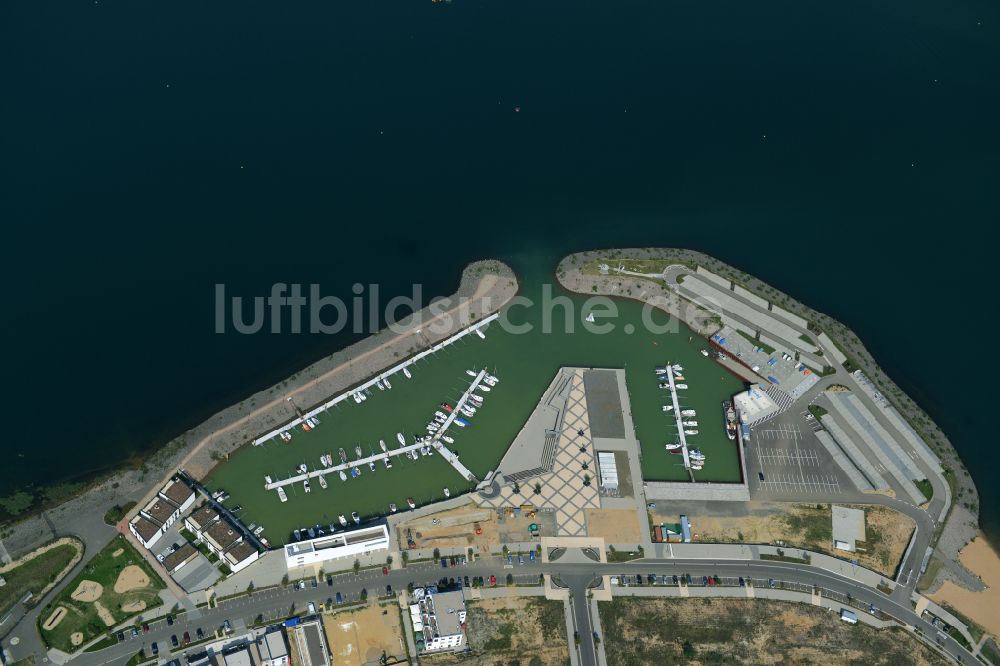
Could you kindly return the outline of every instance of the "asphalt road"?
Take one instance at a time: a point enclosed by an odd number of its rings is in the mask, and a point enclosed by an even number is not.
[[[555,574],[573,591],[575,616],[581,640],[580,655],[583,666],[596,664],[592,625],[587,608],[587,584],[601,575],[638,574],[676,575],[689,574],[699,582],[702,576],[738,577],[753,578],[758,588],[766,586],[769,578],[810,586],[815,585],[853,596],[859,602],[876,606],[896,618],[920,628],[928,636],[934,637],[939,631],[914,613],[908,600],[890,598],[852,579],[804,565],[767,561],[646,560],[630,563],[529,563],[506,571],[498,558],[445,569],[432,563],[420,563],[382,576],[381,570],[366,571],[357,576],[351,573],[334,576],[332,587],[323,582],[314,587],[307,584],[304,590],[293,586],[273,588],[256,592],[251,596],[220,602],[215,609],[205,608],[178,616],[173,626],[167,626],[165,620],[151,624],[150,631],[101,651],[79,655],[71,663],[83,666],[99,666],[120,661],[146,647],[148,654],[154,641],[159,644],[161,658],[167,658],[171,635],[182,637],[186,630],[194,637],[198,627],[209,634],[228,620],[237,628],[254,625],[259,615],[268,621],[285,617],[293,611],[302,611],[311,600],[318,605],[340,592],[346,603],[358,599],[363,589],[367,589],[369,600],[385,592],[385,585],[391,585],[394,593],[404,591],[410,581],[417,586],[436,583],[442,576],[496,576],[500,585],[509,572],[524,577],[525,581],[535,580],[540,572]],[[974,657],[949,637],[944,644],[945,651],[966,663],[974,663]]]

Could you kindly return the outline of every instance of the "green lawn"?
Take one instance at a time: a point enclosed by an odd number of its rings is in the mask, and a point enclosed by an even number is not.
[[[56,579],[82,548],[82,545],[63,544],[50,549],[27,562],[2,574],[6,584],[0,588],[0,617],[7,613],[28,591],[37,594]]]
[[[157,593],[164,588],[163,582],[146,562],[122,536],[117,536],[88,563],[82,572],[61,591],[58,596],[43,609],[39,619],[39,630],[43,639],[48,645],[71,653],[79,647],[72,645],[71,637],[74,632],[83,633],[83,644],[105,633],[109,628],[99,615],[96,604],[100,604],[109,611],[116,625],[143,611],[124,609],[130,604],[145,604],[145,609],[156,607],[162,603]],[[121,572],[130,565],[136,565],[143,570],[150,581],[149,586],[117,594],[114,588]],[[73,600],[71,596],[83,580],[93,581],[101,585],[104,591],[95,603]],[[42,629],[45,622],[60,606],[67,610],[65,617],[51,630]]]
[[[674,439],[673,420],[660,407],[668,401],[668,392],[660,389],[653,367],[669,360],[683,364],[690,389],[683,394],[684,406],[697,409],[701,435],[690,438],[709,458],[697,478],[707,481],[735,482],[740,480],[737,450],[724,432],[721,402],[742,388],[741,383],[699,352],[707,344],[682,324],[664,332],[651,332],[644,322],[665,325],[668,317],[662,312],[645,313],[640,302],[616,298],[618,318],[598,320],[613,323],[615,331],[604,333],[585,330],[583,319],[594,307],[585,296],[556,293],[548,299],[564,298],[575,306],[575,318],[568,320],[566,308],[557,304],[546,322],[543,307],[514,306],[509,317],[512,324],[533,324],[533,331],[518,334],[490,324],[484,341],[471,335],[412,366],[413,378],[392,377],[392,391],[372,390],[370,398],[359,406],[349,399],[320,416],[321,426],[308,433],[298,428],[287,445],[276,439],[257,447],[244,447],[206,479],[208,487],[226,489],[232,496],[230,504],[243,504],[242,520],[265,526],[264,535],[275,545],[286,542],[293,528],[335,522],[338,516],[356,511],[366,517],[385,514],[391,501],[404,510],[406,497],[413,497],[419,505],[442,499],[445,486],[455,495],[471,488],[439,455],[412,461],[395,457],[392,471],[379,464],[374,474],[364,469],[361,478],[342,482],[335,473],[327,477],[328,490],[312,482],[312,492],[306,495],[300,483],[286,488],[288,503],[281,504],[275,492],[264,490],[264,476],[287,479],[301,462],[317,469],[320,455],[344,448],[352,459],[356,444],[367,454],[379,450],[379,439],[396,448],[396,432],[419,433],[443,400],[453,404],[469,384],[466,370],[486,367],[501,379],[467,428],[452,427],[448,432],[463,463],[480,478],[495,468],[561,366],[624,368],[636,433],[642,448],[643,477],[648,480],[686,480],[680,457],[667,454],[663,444]],[[541,283],[525,282],[522,292],[539,304],[544,300]]]

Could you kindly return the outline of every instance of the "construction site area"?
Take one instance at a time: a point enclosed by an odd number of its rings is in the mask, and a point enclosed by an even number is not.
[[[463,506],[423,515],[397,523],[394,533],[399,550],[443,548],[472,548],[483,554],[491,552],[491,544],[528,541],[539,538],[543,534],[552,535],[556,533],[555,516],[554,512],[539,512],[531,505],[496,509],[479,507],[471,501]]]

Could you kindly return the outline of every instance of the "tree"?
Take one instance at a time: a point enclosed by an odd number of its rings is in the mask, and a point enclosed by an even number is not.
[[[583,481],[583,485],[589,487],[591,484],[591,478],[589,474],[585,474],[584,477]]]
[[[366,603],[368,595],[366,587],[361,590],[360,597],[360,601],[364,603],[365,601]]]
[[[542,487],[540,483],[536,482],[535,486],[534,487],[534,494],[540,494],[542,490]]]
[[[519,483],[515,482],[513,486],[513,493],[516,494],[520,493],[520,487]]]
[[[440,559],[440,552],[439,548],[435,547],[433,550],[433,557],[435,561],[441,560]]]
[[[401,559],[404,566],[408,563],[409,556],[407,551],[403,551],[401,555]]]
[[[287,586],[289,582],[289,577],[286,573],[283,577],[281,582],[283,586]]]
[[[509,572],[506,577],[506,584],[509,586],[513,584],[513,575]]]
[[[361,567],[360,561],[356,559],[353,564],[353,569],[355,574],[358,575]]]
[[[690,642],[685,640],[682,647],[683,653],[686,657],[690,659],[694,657],[696,653],[694,646]]]
[[[393,560],[393,558],[390,554],[386,559],[386,565],[391,567]]]

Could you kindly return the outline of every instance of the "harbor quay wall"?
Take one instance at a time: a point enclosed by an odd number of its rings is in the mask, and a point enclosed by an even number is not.
[[[958,562],[958,554],[977,534],[979,497],[971,476],[948,438],[923,409],[888,377],[857,335],[843,323],[798,301],[779,289],[712,256],[693,250],[678,248],[607,248],[576,253],[563,258],[556,269],[556,278],[564,288],[578,293],[626,297],[644,301],[654,295],[662,295],[669,291],[664,281],[629,277],[617,274],[601,275],[584,273],[582,269],[589,263],[622,260],[659,262],[684,266],[704,277],[709,270],[720,284],[727,282],[738,285],[749,292],[765,299],[771,304],[771,311],[783,315],[790,313],[817,335],[822,331],[835,348],[845,359],[841,364],[848,370],[861,369],[863,373],[941,459],[942,466],[952,469],[963,503],[953,502],[944,528],[936,544],[943,561]],[[667,300],[677,304],[675,314],[705,338],[711,335],[713,319],[694,304]]]
[[[396,364],[499,310],[517,294],[518,284],[514,271],[501,261],[487,260],[473,263],[465,268],[455,293],[394,326],[362,340],[322,359],[290,377],[223,410],[169,442],[149,456],[138,469],[121,469],[96,482],[71,500],[4,527],[2,543],[12,559],[60,536],[80,535],[90,550],[103,545],[115,535],[115,529],[103,524],[103,515],[112,505],[135,501],[140,508],[156,493],[170,475],[182,468],[196,479],[202,478],[231,453],[254,438],[296,418],[295,410],[285,399],[290,396],[304,410],[320,404],[331,396],[365,380],[382,369]],[[452,326],[426,326],[428,322],[443,313],[450,314]],[[126,526],[134,512],[121,523]],[[124,527],[126,538],[132,534]]]

